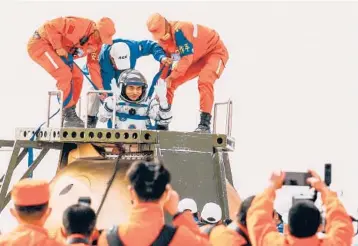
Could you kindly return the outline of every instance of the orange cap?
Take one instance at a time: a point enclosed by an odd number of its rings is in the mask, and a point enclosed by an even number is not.
[[[115,26],[113,20],[107,17],[103,17],[98,21],[96,25],[98,30],[103,44],[109,44],[109,45],[113,44],[112,36],[116,33]]]
[[[154,34],[157,33],[164,33],[165,31],[165,18],[158,13],[154,13],[148,18],[147,23],[147,27],[150,32]]]
[[[50,198],[50,192],[49,183],[44,180],[36,180],[27,178],[21,180],[16,184],[14,186],[11,192],[11,196],[13,201],[15,205],[22,206],[32,206],[37,205],[44,204],[48,202]]]

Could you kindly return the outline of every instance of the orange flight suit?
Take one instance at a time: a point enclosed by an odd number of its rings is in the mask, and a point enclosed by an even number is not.
[[[59,227],[59,228],[51,230],[49,232],[50,237],[59,242],[66,243],[67,238],[64,232],[64,228]],[[99,231],[96,229],[95,228],[90,238],[90,241],[93,241],[98,240],[99,236]]]
[[[214,101],[214,83],[221,75],[227,63],[229,56],[227,49],[216,31],[202,25],[195,24],[188,22],[174,21],[170,21],[171,32],[172,38],[166,41],[160,40],[158,42],[166,52],[170,55],[175,53],[181,56],[179,61],[172,71],[169,78],[174,79],[167,91],[168,104],[172,104],[175,90],[182,84],[198,76],[198,86],[200,97],[200,111],[211,114]],[[162,78],[166,78],[167,72],[164,70]],[[184,40],[179,39],[184,36]],[[180,45],[176,42],[180,40]]]
[[[23,223],[9,233],[4,234],[0,235],[0,246],[38,246],[42,245],[55,246],[65,245],[50,238],[46,229],[42,227],[33,224]],[[28,179],[23,179],[16,184],[14,186],[11,193],[11,198],[15,205],[22,206],[31,206],[43,204],[48,203],[50,195],[49,185],[47,181]]]
[[[74,238],[87,239],[82,235],[78,234],[74,234],[72,235],[68,237],[67,236],[67,240],[72,239],[70,238]],[[89,244],[85,243],[71,243],[70,245],[74,246],[88,246],[92,245],[90,241]],[[67,245],[69,245],[69,243],[67,241]]]
[[[307,245],[313,246],[318,245],[351,246],[353,235],[353,226],[351,220],[344,207],[337,197],[336,193],[331,191],[323,192],[322,195],[322,199],[323,203],[326,208],[326,231],[325,238],[320,238],[316,235],[308,238],[297,238],[287,233],[287,235],[281,235],[278,231],[272,216],[273,212],[273,205],[275,197],[275,190],[271,187],[266,189],[263,193],[256,196],[252,203],[247,215],[247,226],[252,244],[258,246],[278,246],[282,245],[309,246]]]
[[[164,225],[164,213],[162,208],[160,205],[153,203],[146,203],[134,206],[131,212],[129,223],[121,224],[118,231],[120,238],[124,245],[147,246],[152,244],[158,236]],[[173,225],[177,227],[177,230],[172,239],[170,246],[195,245],[210,245],[208,239],[200,233],[198,226],[196,225],[191,213],[188,211],[177,216],[173,221]],[[108,246],[106,235],[107,231],[103,231],[99,238],[98,245],[101,246]]]
[[[21,224],[14,230],[6,234],[0,235],[0,246],[37,246],[43,245],[54,246],[61,246],[66,245],[50,238],[49,237],[47,231],[45,228],[33,225],[25,224]]]
[[[47,22],[38,29],[36,34],[30,38],[27,47],[28,53],[31,58],[48,72],[57,82],[57,88],[63,92],[63,101],[69,101],[65,108],[76,105],[79,99],[81,93],[83,81],[83,75],[79,68],[74,64],[72,71],[57,54],[55,50],[63,47],[68,53],[72,47],[80,48],[84,53],[73,57],[75,59],[87,56],[87,64],[91,78],[95,86],[99,89],[103,89],[102,80],[100,73],[100,67],[98,61],[98,57],[102,43],[97,41],[92,34],[94,29],[95,22],[85,18],[73,17],[60,17]],[[84,36],[89,36],[88,42],[84,45],[80,47],[79,40]]]
[[[210,241],[213,246],[219,246],[223,245],[232,246],[239,246],[248,244],[244,237],[234,230],[230,228],[230,225],[227,227],[223,225],[219,225],[212,229],[210,233]],[[240,224],[237,224],[237,225],[249,238],[248,233],[246,228]]]

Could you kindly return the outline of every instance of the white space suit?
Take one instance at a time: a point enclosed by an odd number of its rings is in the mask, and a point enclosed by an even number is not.
[[[120,89],[120,93],[116,98],[116,104],[115,108],[116,112],[115,128],[120,129],[157,129],[157,125],[164,127],[168,125],[172,118],[171,108],[167,101],[166,94],[167,93],[166,82],[160,79],[155,87],[155,97],[151,98],[147,96],[147,83],[143,75],[139,71],[132,69],[128,69],[122,73],[118,80],[119,83],[117,84]],[[99,120],[102,122],[106,122],[113,117],[114,101],[113,97],[108,97],[100,107],[99,112]],[[133,85],[142,87],[142,94],[137,100],[133,101],[126,96],[126,87]]]

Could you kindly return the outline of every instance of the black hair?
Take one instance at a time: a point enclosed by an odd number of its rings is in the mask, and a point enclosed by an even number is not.
[[[145,201],[156,201],[160,199],[166,189],[166,185],[170,183],[171,179],[171,176],[168,170],[166,169],[161,161],[145,161],[141,160],[133,163],[127,172],[127,176],[129,180],[140,200]]]
[[[48,202],[45,202],[47,203],[36,205],[28,206],[24,206],[14,205],[15,209],[17,212],[20,218],[25,219],[25,220],[30,218],[35,219],[39,219],[43,216],[46,211],[48,207]]]
[[[238,222],[242,225],[246,227],[246,221],[247,213],[251,205],[253,200],[254,200],[255,196],[249,196],[241,203],[239,211],[237,215]]]
[[[303,238],[310,237],[316,234],[319,227],[322,222],[322,220],[320,212],[313,202],[308,200],[299,201],[292,206],[289,211],[288,221],[290,234],[295,237],[299,238]]]
[[[273,216],[274,218],[276,213],[281,223],[283,223],[283,219],[281,214],[276,211],[278,210],[273,210]]]
[[[223,223],[226,227],[227,226],[233,222],[233,220],[229,218],[224,220],[223,219]]]
[[[80,234],[89,237],[92,233],[95,227],[96,221],[96,215],[93,209],[89,206],[81,204],[75,204],[70,206],[64,211],[63,216],[63,225],[65,229],[67,235],[78,234]]]

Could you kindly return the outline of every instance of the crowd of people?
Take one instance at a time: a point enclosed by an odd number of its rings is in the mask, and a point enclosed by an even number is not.
[[[255,245],[263,246],[282,245],[352,245],[354,231],[351,218],[338,198],[336,193],[330,190],[315,171],[310,170],[311,176],[307,181],[321,196],[326,211],[325,218],[311,200],[301,200],[292,205],[289,211],[287,224],[282,222],[282,217],[274,209],[275,192],[283,186],[285,176],[283,172],[273,173],[269,180],[269,184],[262,193],[247,198],[243,200],[237,213],[236,219],[232,220],[223,217],[221,207],[217,204],[212,202],[206,203],[200,213],[196,201],[188,197],[180,200],[179,195],[171,185],[171,174],[162,162],[154,160],[133,161],[125,176],[130,184],[130,196],[132,203],[132,208],[127,222],[102,230],[96,229],[96,214],[92,207],[90,198],[80,198],[78,203],[68,207],[63,214],[62,225],[59,229],[61,235],[51,236],[44,227],[46,220],[51,213],[50,198],[50,187],[48,182],[29,178],[20,180],[13,188],[11,195],[14,206],[11,210],[11,214],[17,219],[19,225],[12,231],[0,236],[0,245],[11,245],[15,246],[26,245],[126,245],[140,246],[157,245]],[[164,218],[165,212],[172,216],[172,224],[165,224]]]

